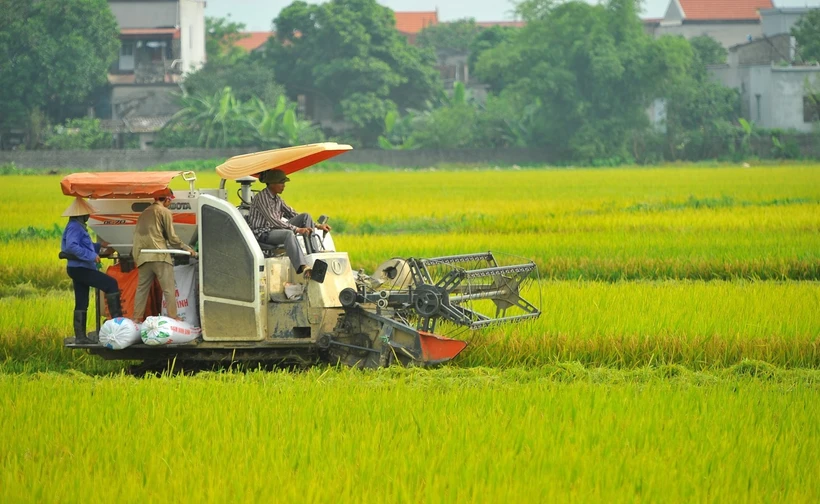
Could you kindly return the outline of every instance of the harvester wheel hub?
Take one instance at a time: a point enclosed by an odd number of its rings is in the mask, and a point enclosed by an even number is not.
[[[414,304],[416,310],[422,317],[432,317],[438,313],[441,305],[441,299],[440,294],[436,291],[434,287],[424,285],[418,287],[415,297]]]

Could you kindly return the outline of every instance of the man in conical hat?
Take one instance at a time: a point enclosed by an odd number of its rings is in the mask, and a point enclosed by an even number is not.
[[[85,344],[91,343],[86,334],[87,313],[89,301],[89,288],[94,287],[104,291],[112,318],[122,316],[119,287],[115,279],[97,270],[96,265],[100,260],[99,252],[101,245],[93,243],[87,230],[87,222],[91,214],[95,212],[94,208],[82,198],[77,197],[62,215],[69,218],[68,222],[63,233],[61,243],[61,257],[68,258],[67,273],[72,280],[75,299],[75,304],[73,324],[76,343]]]

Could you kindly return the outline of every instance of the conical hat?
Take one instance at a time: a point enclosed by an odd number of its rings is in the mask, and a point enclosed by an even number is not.
[[[63,212],[62,216],[67,217],[86,215],[89,215],[97,211],[89,204],[83,198],[77,197],[67,209]]]

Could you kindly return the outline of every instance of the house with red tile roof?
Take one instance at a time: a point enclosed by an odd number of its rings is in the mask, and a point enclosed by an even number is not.
[[[742,117],[761,127],[766,128],[812,132],[820,121],[817,99],[820,95],[820,66],[805,63],[800,56],[800,48],[796,47],[790,31],[803,15],[811,11],[809,7],[761,9],[762,37],[730,47],[726,64],[710,66],[709,70],[712,77],[726,86],[737,89],[740,95]]]
[[[711,36],[727,48],[762,36],[762,31],[760,10],[773,8],[773,0],[670,0],[665,16],[656,23],[644,24],[648,31],[657,37],[664,35],[679,35],[689,38],[704,35]]]
[[[439,24],[437,11],[425,11],[423,12],[395,12],[396,26],[398,31],[407,39],[409,43],[414,44],[418,33],[426,27]],[[241,32],[242,38],[237,41],[235,45],[249,52],[260,50],[270,37],[275,36],[275,32],[250,32]]]
[[[417,34],[427,27],[439,24],[438,15],[438,10],[434,11],[402,12],[394,12],[397,30],[404,36],[405,36],[410,44],[415,44]]]
[[[269,31],[252,31],[248,32],[240,32],[241,38],[234,43],[235,46],[239,47],[248,52],[252,52],[261,49],[268,40],[270,38],[275,36],[275,32]]]

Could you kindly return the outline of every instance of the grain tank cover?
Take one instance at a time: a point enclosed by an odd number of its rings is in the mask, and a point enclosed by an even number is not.
[[[74,196],[87,197],[96,211],[89,218],[88,226],[101,239],[107,242],[122,256],[131,254],[134,230],[139,215],[151,204],[156,197],[172,195],[176,196],[170,207],[176,233],[183,242],[192,246],[196,238],[196,211],[199,192],[194,189],[193,183],[196,179],[194,172],[164,171],[162,172],[125,172],[77,173],[66,176],[61,181],[61,187],[64,194]],[[191,184],[190,189],[174,192],[168,187],[171,180],[180,174]]]
[[[170,195],[171,191],[168,186],[171,180],[182,173],[181,171],[161,172],[131,172],[77,173],[68,175],[61,180],[61,187],[64,195],[98,199],[104,198],[125,199],[153,198]]]

